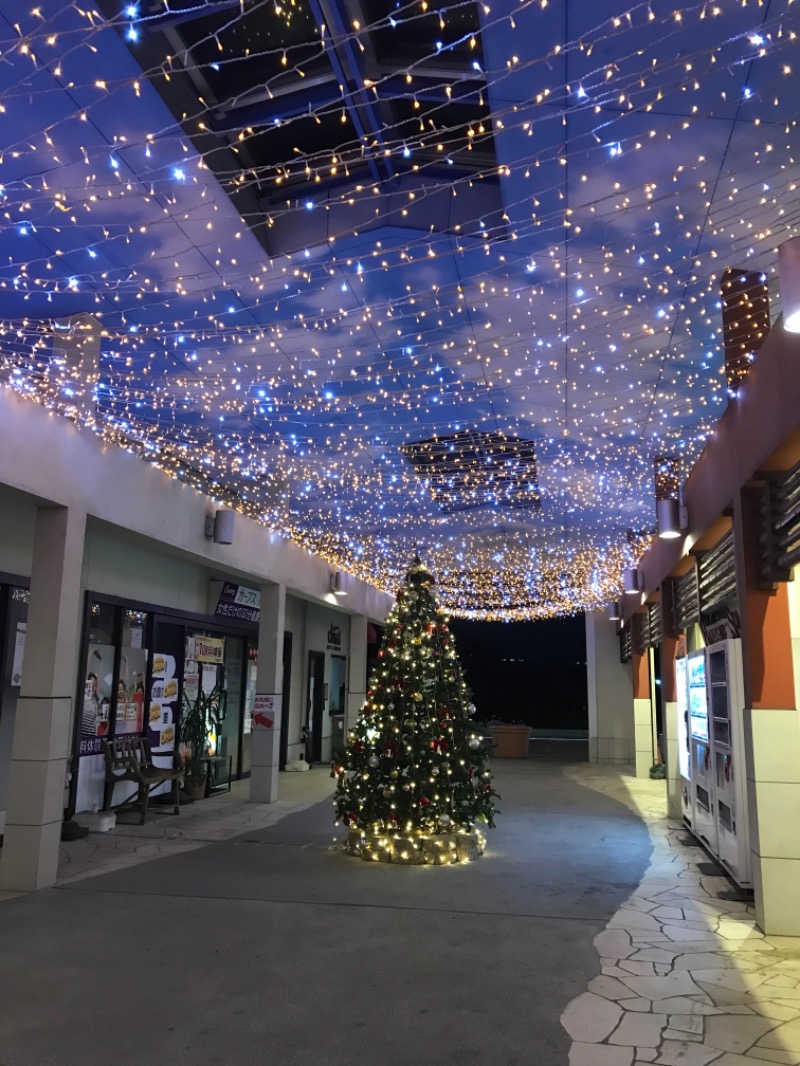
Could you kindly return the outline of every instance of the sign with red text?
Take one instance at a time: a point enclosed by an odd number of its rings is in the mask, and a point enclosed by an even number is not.
[[[277,696],[273,694],[256,694],[254,700],[252,719],[253,728],[268,729],[272,729],[275,721],[275,713]]]

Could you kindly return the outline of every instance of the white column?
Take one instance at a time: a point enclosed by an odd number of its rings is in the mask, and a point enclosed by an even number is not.
[[[634,738],[635,750],[634,757],[636,778],[649,778],[649,773],[654,761],[653,744],[653,708],[650,698],[634,698],[633,703],[634,731]]]
[[[681,822],[683,815],[682,793],[684,785],[680,772],[679,754],[678,703],[674,701],[664,701],[664,728],[666,747],[665,755],[667,772],[667,791],[668,817]],[[672,663],[668,663],[668,668],[672,668]]]
[[[368,620],[366,615],[356,615],[350,617],[350,644],[348,688],[345,725],[345,732],[355,725],[363,707],[366,697],[367,638]]]
[[[278,795],[279,751],[282,709],[281,710],[283,680],[282,673],[286,601],[286,586],[281,584],[261,586],[261,599],[256,690],[257,694],[270,694],[275,696],[275,710],[272,728],[264,728],[254,723],[252,734],[252,760],[250,784],[250,801],[261,803],[270,803],[276,801]]]
[[[745,710],[744,726],[748,765],[748,797],[756,913],[758,924],[768,934],[800,937],[800,832],[800,712],[795,708],[753,708]],[[795,683],[795,703],[800,695],[797,683],[800,677],[800,573],[796,568],[794,581],[788,583],[789,620]]]
[[[37,512],[22,683],[16,711],[4,844],[0,858],[0,889],[30,892],[56,882],[74,699],[77,681],[77,656],[80,628],[81,582],[85,536],[86,515],[67,508],[41,506]]]
[[[634,761],[633,748],[634,722],[630,666],[620,662],[619,645],[615,622],[609,621],[601,611],[585,614],[587,666],[587,683],[589,718],[589,758],[591,762],[628,764]]]

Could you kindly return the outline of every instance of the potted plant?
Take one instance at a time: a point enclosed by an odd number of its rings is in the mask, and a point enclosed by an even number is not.
[[[525,724],[491,721],[490,729],[494,750],[494,758],[523,758],[528,755],[529,747],[530,727]]]
[[[194,799],[204,798],[206,783],[209,734],[219,735],[220,711],[223,694],[220,686],[216,685],[209,693],[204,693],[201,685],[194,700],[188,698],[184,689],[180,728],[180,739],[183,759],[184,777],[184,790]]]

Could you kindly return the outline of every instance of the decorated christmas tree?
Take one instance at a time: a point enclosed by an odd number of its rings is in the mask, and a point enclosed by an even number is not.
[[[480,856],[486,840],[479,826],[493,826],[495,791],[482,742],[469,719],[474,710],[445,616],[438,609],[431,589],[435,580],[417,556],[411,567],[387,621],[377,668],[370,679],[366,702],[356,726],[348,732],[344,758],[333,765],[338,784],[335,799],[338,820],[348,827],[348,850],[367,859],[405,863],[450,863]]]

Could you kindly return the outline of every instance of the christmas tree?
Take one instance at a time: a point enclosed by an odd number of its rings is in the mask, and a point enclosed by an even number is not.
[[[493,826],[495,792],[482,743],[469,719],[474,710],[445,617],[438,609],[431,589],[435,580],[417,556],[388,618],[377,667],[370,680],[366,702],[356,726],[348,732],[345,755],[332,769],[339,782],[334,800],[338,820],[348,826],[348,850],[369,859],[407,863],[448,863],[478,857],[486,840],[478,824]]]

